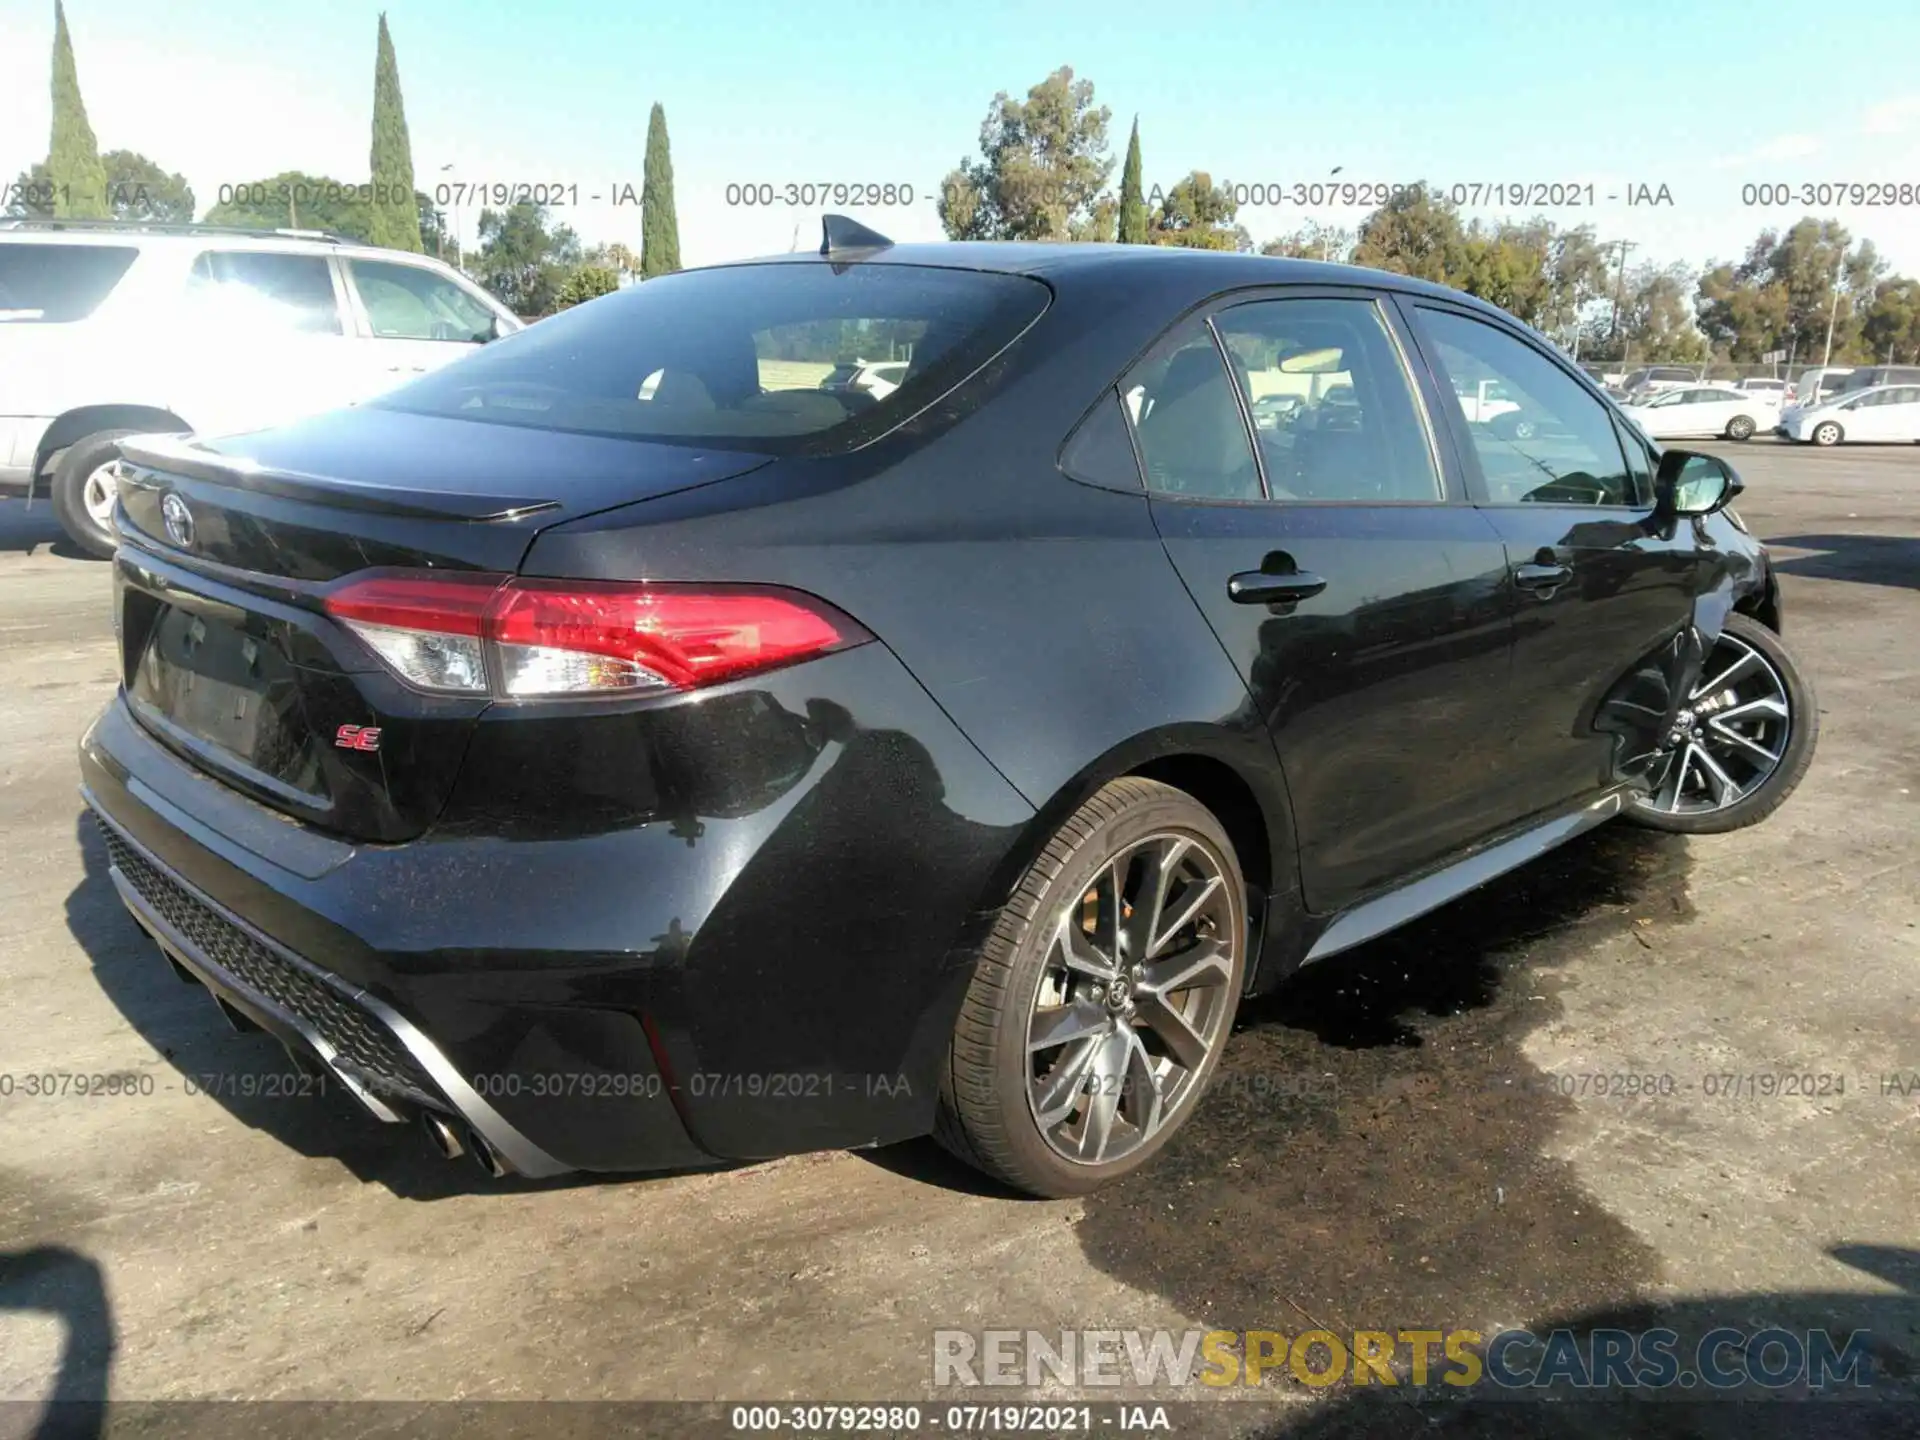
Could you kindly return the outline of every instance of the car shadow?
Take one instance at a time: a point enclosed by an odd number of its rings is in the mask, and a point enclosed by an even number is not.
[[[1920,1251],[1899,1247],[1841,1243],[1826,1252],[1835,1260],[1895,1288],[1891,1291],[1782,1291],[1690,1297],[1654,1304],[1598,1308],[1540,1319],[1525,1327],[1539,1338],[1561,1329],[1575,1336],[1577,1352],[1590,1356],[1596,1331],[1670,1329],[1681,1373],[1694,1373],[1703,1337],[1724,1326],[1753,1336],[1765,1329],[1786,1330],[1804,1347],[1809,1332],[1826,1331],[1838,1352],[1857,1331],[1866,1360],[1851,1378],[1830,1382],[1815,1399],[1799,1381],[1770,1391],[1756,1385],[1707,1398],[1698,1383],[1643,1390],[1616,1389],[1607,1397],[1562,1386],[1549,1392],[1498,1388],[1489,1381],[1465,1389],[1433,1384],[1420,1390],[1374,1385],[1335,1390],[1322,1405],[1297,1408],[1260,1433],[1264,1440],[1356,1440],[1407,1435],[1537,1440],[1770,1440],[1774,1437],[1817,1436],[1824,1440],[1905,1440],[1920,1432],[1920,1389],[1916,1389],[1916,1337],[1920,1335]],[[1538,1363],[1541,1351],[1520,1351],[1516,1368],[1528,1372]],[[1723,1369],[1738,1362],[1731,1348],[1714,1357]],[[1784,1346],[1773,1350],[1771,1363],[1780,1364],[1790,1357]]]
[[[468,1159],[448,1161],[431,1150],[419,1128],[375,1121],[336,1084],[322,1086],[301,1075],[281,1045],[262,1033],[237,1034],[202,985],[180,981],[153,942],[128,915],[109,877],[110,860],[96,824],[82,811],[75,826],[84,875],[64,903],[69,931],[90,960],[96,981],[121,1014],[170,1063],[180,1085],[219,1105],[246,1127],[267,1132],[302,1156],[336,1160],[362,1182],[380,1184],[404,1199],[427,1201],[471,1194],[508,1194],[572,1188],[606,1182],[662,1179],[681,1172],[649,1172],[643,1176],[578,1173],[537,1180],[522,1177],[492,1178]]]
[[[1419,1114],[1441,1112],[1418,1145],[1419,1156],[1454,1151],[1441,1173],[1456,1172],[1459,1198],[1510,1161],[1527,1167],[1561,1107],[1539,1093],[1518,1042],[1554,1011],[1537,989],[1551,981],[1534,971],[1612,931],[1633,930],[1650,946],[1650,926],[1686,917],[1687,847],[1681,838],[1618,823],[1596,830],[1385,937],[1295,974],[1274,993],[1244,1004],[1213,1086],[1181,1135],[1146,1171],[1090,1196],[1081,1232],[1098,1264],[1184,1302],[1215,1288],[1191,1236],[1168,1235],[1159,1259],[1136,1264],[1162,1229],[1181,1229],[1192,1212],[1232,1192],[1239,1208],[1263,1208],[1257,1174],[1324,1173],[1372,1153]],[[973,1195],[1025,1199],[924,1139],[858,1152],[865,1160],[910,1178]],[[1282,1226],[1303,1198],[1295,1195],[1258,1224]],[[1420,1169],[1411,1153],[1366,1183]],[[1330,1234],[1337,1214],[1302,1217],[1312,1232]],[[1182,1252],[1194,1263],[1190,1285],[1174,1281]],[[1507,1112],[1501,1124],[1487,1128],[1476,1119],[1488,1108]],[[1322,1213],[1338,1207],[1328,1192],[1307,1207]]]
[[[1854,534],[1805,534],[1767,537],[1766,543],[1772,549],[1783,547],[1816,552],[1806,555],[1785,557],[1775,554],[1771,562],[1782,573],[1810,578],[1829,579],[1920,590],[1920,538]]]
[[[1451,1326],[1505,1311],[1524,1295],[1532,1314],[1631,1298],[1656,1269],[1652,1252],[1578,1188],[1570,1168],[1545,1153],[1572,1100],[1547,1085],[1523,1052],[1527,1036],[1558,1018],[1557,971],[1613,941],[1603,963],[1660,969],[1663,930],[1690,917],[1685,840],[1616,823],[1596,830],[1371,944],[1302,970],[1272,995],[1246,1004],[1203,1105],[1153,1165],[1088,1197],[1078,1235],[1088,1259],[1102,1270],[1221,1328],[1402,1328],[1421,1316]]]
[[[16,498],[0,499],[0,551],[11,551],[30,554],[44,548],[59,557],[80,560],[92,560],[96,558],[83,551],[68,538],[55,515],[50,500],[38,497],[31,504]]]

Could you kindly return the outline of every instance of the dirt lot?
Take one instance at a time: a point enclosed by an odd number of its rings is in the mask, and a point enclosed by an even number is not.
[[[1317,974],[1243,1017],[1222,1085],[1180,1142],[1148,1173],[1082,1203],[1034,1203],[987,1191],[926,1144],[667,1178],[551,1184],[496,1183],[330,1101],[247,1095],[286,1063],[262,1038],[232,1035],[201,991],[178,984],[118,906],[77,798],[74,741],[114,683],[107,567],[73,555],[45,511],[0,501],[0,1073],[122,1073],[151,1079],[149,1095],[0,1099],[0,1401],[0,1434],[32,1434],[42,1400],[849,1399],[932,1396],[932,1331],[1082,1327],[1332,1329],[1675,1322],[1872,1330],[1878,1388],[1898,1405],[1411,1406],[1402,1392],[1274,1386],[1264,1401],[1177,1412],[1178,1432],[1599,1434],[1920,1434],[1920,640],[1920,450],[1812,451],[1758,442],[1728,449],[1750,485],[1742,513],[1779,548],[1790,636],[1820,689],[1824,742],[1803,788],[1770,823],[1737,835],[1689,842],[1613,826]],[[1844,1089],[1805,1099],[1711,1076],[1843,1075]],[[1670,1093],[1623,1100],[1582,1076],[1670,1075]],[[327,1427],[386,1434],[402,1411],[331,1411]],[[189,1093],[209,1073],[230,1093]]]

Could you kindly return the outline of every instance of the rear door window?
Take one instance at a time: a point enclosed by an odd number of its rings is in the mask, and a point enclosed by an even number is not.
[[[190,274],[187,297],[192,308],[216,324],[231,325],[247,333],[341,335],[344,330],[330,262],[321,256],[242,250],[210,250],[199,255]]]
[[[0,323],[69,323],[87,318],[113,290],[139,253],[135,247],[36,243],[0,243]]]
[[[1227,309],[1214,320],[1242,393],[1251,405],[1269,396],[1290,395],[1299,402],[1279,424],[1255,428],[1271,498],[1367,504],[1440,501],[1444,494],[1433,447],[1408,373],[1380,308],[1372,299],[1303,297],[1252,302]],[[1473,390],[1489,411],[1515,409],[1498,381]]]
[[[1052,293],[1042,282],[1018,275],[885,263],[839,265],[803,261],[715,267],[665,276],[547,319],[376,401],[381,408],[506,425],[781,454],[834,454],[883,434],[982,366],[1044,312]],[[884,365],[885,385],[871,386],[861,377]]]

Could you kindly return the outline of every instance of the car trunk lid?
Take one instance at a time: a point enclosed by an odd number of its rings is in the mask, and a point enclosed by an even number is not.
[[[412,838],[430,825],[450,792],[472,725],[490,701],[482,696],[430,694],[406,686],[361,639],[325,612],[326,596],[355,573],[390,567],[511,574],[540,530],[562,521],[741,474],[767,463],[761,455],[533,430],[364,409],[251,435],[210,441],[144,436],[123,443],[123,535],[115,577],[125,691],[136,718],[167,745],[218,779],[291,817],[349,837],[386,843]]]

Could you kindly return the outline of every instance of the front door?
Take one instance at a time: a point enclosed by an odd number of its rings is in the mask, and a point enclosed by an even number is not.
[[[1645,451],[1616,427],[1607,405],[1544,347],[1512,328],[1444,302],[1401,302],[1428,360],[1456,386],[1497,379],[1531,425],[1479,425],[1452,416],[1476,504],[1505,542],[1515,605],[1512,704],[1508,759],[1514,790],[1530,813],[1559,808],[1622,778],[1660,728],[1659,717],[1623,729],[1618,699],[1629,691],[1634,704],[1658,711],[1698,658],[1689,643],[1698,568],[1693,530],[1684,524],[1664,530],[1654,522],[1650,468]]]
[[[357,342],[364,355],[364,399],[374,397],[476,350],[489,336],[494,313],[450,278],[430,268],[399,262],[343,256],[342,264],[364,337]]]
[[[1405,367],[1405,337],[1377,295],[1331,290],[1229,305],[1177,327],[1120,384],[1147,474],[1154,518],[1173,563],[1247,682],[1252,703],[1271,730],[1291,795],[1308,908],[1326,914],[1442,858],[1511,818],[1500,787],[1510,640],[1505,552],[1491,524],[1446,485],[1438,445]]]

